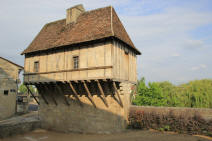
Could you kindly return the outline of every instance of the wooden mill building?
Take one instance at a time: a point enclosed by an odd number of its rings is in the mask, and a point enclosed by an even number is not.
[[[46,24],[28,47],[21,53],[25,55],[24,76],[24,84],[36,86],[42,99],[40,99],[40,114],[44,127],[62,131],[97,132],[114,131],[121,130],[126,124],[127,109],[129,105],[129,96],[131,92],[131,87],[137,82],[136,65],[136,56],[141,54],[134,45],[117,15],[113,7],[110,6],[89,11],[85,11],[82,5],[78,5],[71,8],[67,9],[65,19],[60,20]]]
[[[20,83],[19,74],[23,68],[23,67],[2,57],[0,57],[0,120],[7,118],[15,114],[16,110],[16,98],[18,90],[18,84]]]

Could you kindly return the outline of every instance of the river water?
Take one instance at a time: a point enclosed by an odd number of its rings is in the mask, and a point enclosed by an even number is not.
[[[208,138],[202,138],[194,136],[180,134],[170,133],[164,133],[153,131],[143,131],[129,130],[125,132],[120,133],[108,134],[88,134],[70,133],[68,134],[55,132],[43,130],[39,129],[25,134],[13,136],[8,138],[2,139],[0,139],[0,141],[212,141]]]

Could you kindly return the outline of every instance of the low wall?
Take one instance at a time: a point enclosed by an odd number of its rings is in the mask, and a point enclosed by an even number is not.
[[[37,112],[32,112],[32,113],[24,115],[12,117],[12,118],[6,120],[0,121],[0,138],[4,138],[10,136],[27,132],[31,131],[35,129],[40,128],[40,120]]]
[[[168,130],[177,132],[181,133],[198,134],[203,134],[212,136],[212,109],[200,108],[189,108],[167,107],[161,107],[141,106],[131,106],[130,109],[129,119],[129,123],[130,127],[138,129],[150,129],[148,128],[163,130]]]

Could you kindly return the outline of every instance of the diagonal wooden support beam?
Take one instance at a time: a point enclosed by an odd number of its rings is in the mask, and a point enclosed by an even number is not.
[[[85,81],[82,81],[84,86],[87,93],[88,98],[91,102],[96,109],[96,104],[94,103],[93,98],[89,90]]]
[[[68,106],[70,106],[69,102],[68,102],[67,98],[64,94],[63,91],[59,85],[59,84],[56,83],[55,85],[59,93],[63,96],[65,101]]]
[[[37,103],[39,106],[40,104],[34,95],[31,91],[29,87],[27,86],[29,85],[25,85],[27,89],[30,93]]]
[[[83,106],[82,102],[80,100],[76,91],[71,82],[68,82],[68,83],[71,88],[73,92],[75,97],[81,106]]]
[[[123,104],[121,99],[120,96],[119,92],[116,86],[115,82],[113,82],[113,84],[114,90],[115,90],[117,95],[120,102],[120,104],[123,108]]]
[[[40,84],[37,84],[35,85],[39,93],[47,105],[49,104],[47,100],[42,92],[42,88],[38,85]]]
[[[47,84],[43,85],[45,90],[46,90],[50,89],[48,90],[52,93],[50,94],[52,99],[57,107],[57,104],[58,106],[56,99],[54,97],[53,87],[51,86],[49,87],[45,85]]]
[[[102,94],[105,105],[108,107],[108,103],[107,103],[105,94],[99,81],[100,80],[96,80],[97,82],[97,84],[101,94]]]

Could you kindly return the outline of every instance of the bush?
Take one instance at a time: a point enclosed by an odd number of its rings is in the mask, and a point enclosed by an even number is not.
[[[134,110],[136,111],[131,111],[129,115],[129,126],[134,129],[154,129],[162,131],[172,131],[180,133],[198,134],[209,135],[207,136],[212,136],[212,120],[208,121],[206,121],[197,113],[193,115],[187,115],[187,113],[182,114],[178,115],[173,114],[173,112],[169,112],[168,114],[162,114],[155,112],[149,112],[141,110]]]

